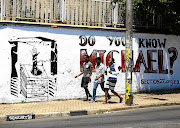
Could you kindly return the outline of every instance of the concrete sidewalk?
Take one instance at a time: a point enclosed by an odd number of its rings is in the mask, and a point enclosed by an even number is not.
[[[100,113],[116,111],[132,109],[141,108],[152,107],[161,106],[176,105],[180,105],[180,93],[175,93],[177,94],[165,94],[161,95],[151,94],[134,94],[134,101],[133,99],[134,105],[130,106],[125,105],[125,99],[123,95],[123,99],[124,98],[122,103],[119,103],[119,98],[112,96],[111,101],[111,102],[107,104],[103,104],[104,100],[104,97],[98,97],[96,98],[97,102],[91,103],[90,103],[86,101],[82,101],[82,99],[76,100],[65,100],[57,101],[37,102],[29,103],[9,104],[0,104],[0,121],[6,121],[6,115],[33,114],[35,114],[35,119],[45,118],[60,117],[70,116],[70,112],[75,111],[83,111],[81,110],[87,111],[87,114],[96,114]]]

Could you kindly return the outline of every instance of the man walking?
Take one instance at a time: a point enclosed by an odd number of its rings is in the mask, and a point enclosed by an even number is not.
[[[109,66],[107,66],[107,69],[105,73],[106,73],[107,77],[107,82],[105,86],[105,100],[104,104],[105,104],[107,103],[108,91],[110,89],[112,93],[118,97],[119,97],[120,101],[120,103],[122,102],[123,98],[116,92],[114,90],[117,80],[117,75],[119,74],[118,67],[114,64],[115,62],[114,58],[110,58],[108,61]]]
[[[89,102],[95,102],[96,92],[98,85],[100,84],[102,90],[105,92],[104,85],[104,80],[105,66],[101,63],[101,59],[102,58],[98,57],[96,59],[96,73],[95,71],[96,76],[93,89],[93,99]],[[108,100],[112,99],[111,98],[109,94],[108,95]]]
[[[87,101],[91,99],[92,97],[92,96],[89,92],[88,88],[88,84],[91,80],[92,70],[92,64],[89,60],[89,56],[87,54],[84,58],[83,68],[83,72],[82,72],[76,76],[74,77],[76,78],[83,74],[82,80],[81,83],[81,87],[83,87],[85,91],[86,95],[86,99],[83,101]]]

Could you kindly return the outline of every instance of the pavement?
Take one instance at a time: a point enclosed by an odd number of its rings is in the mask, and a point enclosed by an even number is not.
[[[162,95],[154,94],[146,94],[142,93],[144,94],[134,94],[133,97],[133,103],[130,107],[125,104],[125,99],[124,95],[122,95],[123,99],[123,103],[119,103],[119,98],[115,96],[112,96],[111,101],[111,102],[107,104],[103,104],[104,100],[104,97],[98,97],[96,98],[97,102],[90,103],[87,101],[83,101],[83,99],[65,100],[48,101],[38,102],[25,103],[9,104],[0,104],[0,122],[5,121],[7,121],[7,115],[12,115],[29,114],[33,114],[35,115],[35,119],[52,118],[62,117],[66,117],[74,115],[83,115],[100,114],[124,110],[135,109],[153,107],[167,106],[174,105],[180,105],[180,93],[168,94],[160,94]]]

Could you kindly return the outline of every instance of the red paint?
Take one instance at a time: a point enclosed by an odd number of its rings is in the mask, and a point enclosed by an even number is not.
[[[123,50],[122,49],[121,54],[122,60],[121,58],[122,65],[121,70],[122,68],[122,72],[126,72],[125,65],[125,50]],[[120,71],[120,68],[119,69]]]
[[[90,46],[94,46],[95,44],[95,37],[94,36],[90,36],[87,40],[87,37],[83,35],[82,35],[80,36],[79,37],[80,41],[79,45],[82,46],[86,46],[87,44],[87,42]]]
[[[84,46],[87,44],[87,40],[86,36],[82,35],[78,37],[80,38],[79,39],[82,41],[79,43],[79,45]]]
[[[173,53],[173,55],[174,56],[170,57],[170,67],[173,68],[174,62],[177,58],[178,54],[178,52],[176,48],[172,47],[168,49],[169,54]],[[173,70],[170,70],[170,74],[172,75],[173,74]]]
[[[83,68],[84,56],[87,55],[87,50],[85,49],[81,49],[80,52],[80,71],[83,71]]]
[[[109,52],[106,57],[106,66],[109,66],[108,62],[109,58],[112,58],[113,56],[113,52],[115,52],[119,53],[117,50],[113,50]]]
[[[158,63],[159,73],[164,74],[168,74],[168,69],[165,69],[164,71],[163,66],[164,68],[163,63],[163,50],[158,50]]]
[[[141,63],[144,65],[145,69],[144,73],[145,72],[147,72],[147,68],[148,69],[146,65],[145,59],[144,58],[142,50],[141,52],[140,50],[138,58],[136,62],[136,64],[134,70],[136,72],[140,72],[140,67]]]
[[[101,57],[101,61],[104,65],[104,52],[105,54],[106,50],[99,50],[97,51],[99,54],[100,59]]]
[[[168,74],[168,69],[164,69],[163,58],[163,50],[156,50],[152,49],[154,50],[147,50],[147,65],[142,51],[141,49],[138,56],[138,60],[137,58],[135,66],[132,70],[134,72],[140,72],[140,69],[142,63],[144,67],[145,68],[144,73],[155,73],[164,74]],[[106,50],[92,50],[94,51],[90,54],[90,58],[89,61],[91,61],[93,65],[93,71],[95,71],[96,60],[95,62],[95,60],[97,56],[97,52],[98,53],[100,58],[101,58],[101,62],[105,64],[106,66],[110,65],[108,63],[109,58],[111,58],[113,57],[113,53],[115,52],[119,54],[120,53],[116,50],[109,51],[107,55],[106,56],[106,60],[104,61]],[[170,57],[170,67],[172,68],[175,61],[178,55],[178,53],[177,49],[172,47],[168,49],[169,54],[173,53],[173,55],[174,56]],[[125,50],[121,50],[121,66],[118,67],[119,70],[122,70],[122,72],[126,72],[125,65]],[[87,55],[87,49],[81,49],[80,52],[80,68],[82,72],[83,68],[84,56]],[[157,53],[158,51],[158,65],[158,69],[153,69],[153,63],[157,62],[153,57],[153,53]],[[170,72],[171,73],[173,74],[173,72],[171,69]],[[115,59],[116,61],[116,58]]]
[[[147,54],[148,68],[148,73],[157,73],[157,68],[155,71],[153,68],[153,62],[155,62],[157,61],[153,59],[153,52],[157,52],[157,50],[147,50]]]
[[[90,46],[94,46],[95,44],[95,38],[92,36],[91,36],[88,38],[88,42]]]
[[[96,59],[97,55],[97,51],[95,50],[94,49],[90,56],[89,61],[91,61],[91,62],[93,66],[93,71],[95,71]]]
[[[84,59],[85,56],[89,54],[87,54],[87,49],[81,49],[80,52],[80,70],[83,71],[83,67]],[[96,60],[95,62],[95,60],[97,55],[97,51],[95,50],[94,49],[89,58],[89,62],[90,60],[93,65],[93,71],[95,71]]]

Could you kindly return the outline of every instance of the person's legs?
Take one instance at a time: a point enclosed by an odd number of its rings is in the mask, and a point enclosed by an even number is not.
[[[95,101],[96,94],[96,90],[98,86],[98,83],[96,82],[94,82],[93,93],[93,100]]]
[[[89,100],[88,99],[88,96],[86,88],[87,84],[86,86],[86,79],[87,78],[83,77],[81,83],[81,87],[83,87],[85,91],[86,97],[85,101]]]
[[[120,98],[120,103],[121,103],[123,98],[116,92],[113,90],[111,90],[112,93]]]
[[[88,102],[88,97],[92,97],[92,96],[89,92],[88,88],[89,78],[83,77],[81,85],[81,87],[83,87],[85,91],[87,99],[86,99]]]
[[[105,102],[103,103],[107,103],[108,91],[109,89],[106,88],[105,91]]]
[[[109,81],[107,81],[104,87],[105,93],[105,100],[104,104],[108,103],[107,102],[108,92],[110,86],[109,85]]]
[[[111,90],[112,93],[120,98],[119,94],[113,90]]]
[[[86,96],[86,100],[88,100],[88,92],[87,87],[84,87],[85,92]]]
[[[120,98],[120,103],[121,103],[123,98],[116,92],[114,91],[117,80],[112,80],[108,83],[110,83],[110,89],[112,93]]]
[[[87,98],[87,101],[89,97],[93,97],[92,96],[89,92],[88,87],[84,87]]]
[[[103,81],[102,83],[100,83],[101,88],[105,93],[104,83]],[[111,99],[111,97],[108,92],[108,99]]]
[[[92,96],[89,91],[87,86],[86,90],[87,88],[88,96],[91,97],[92,97]]]

